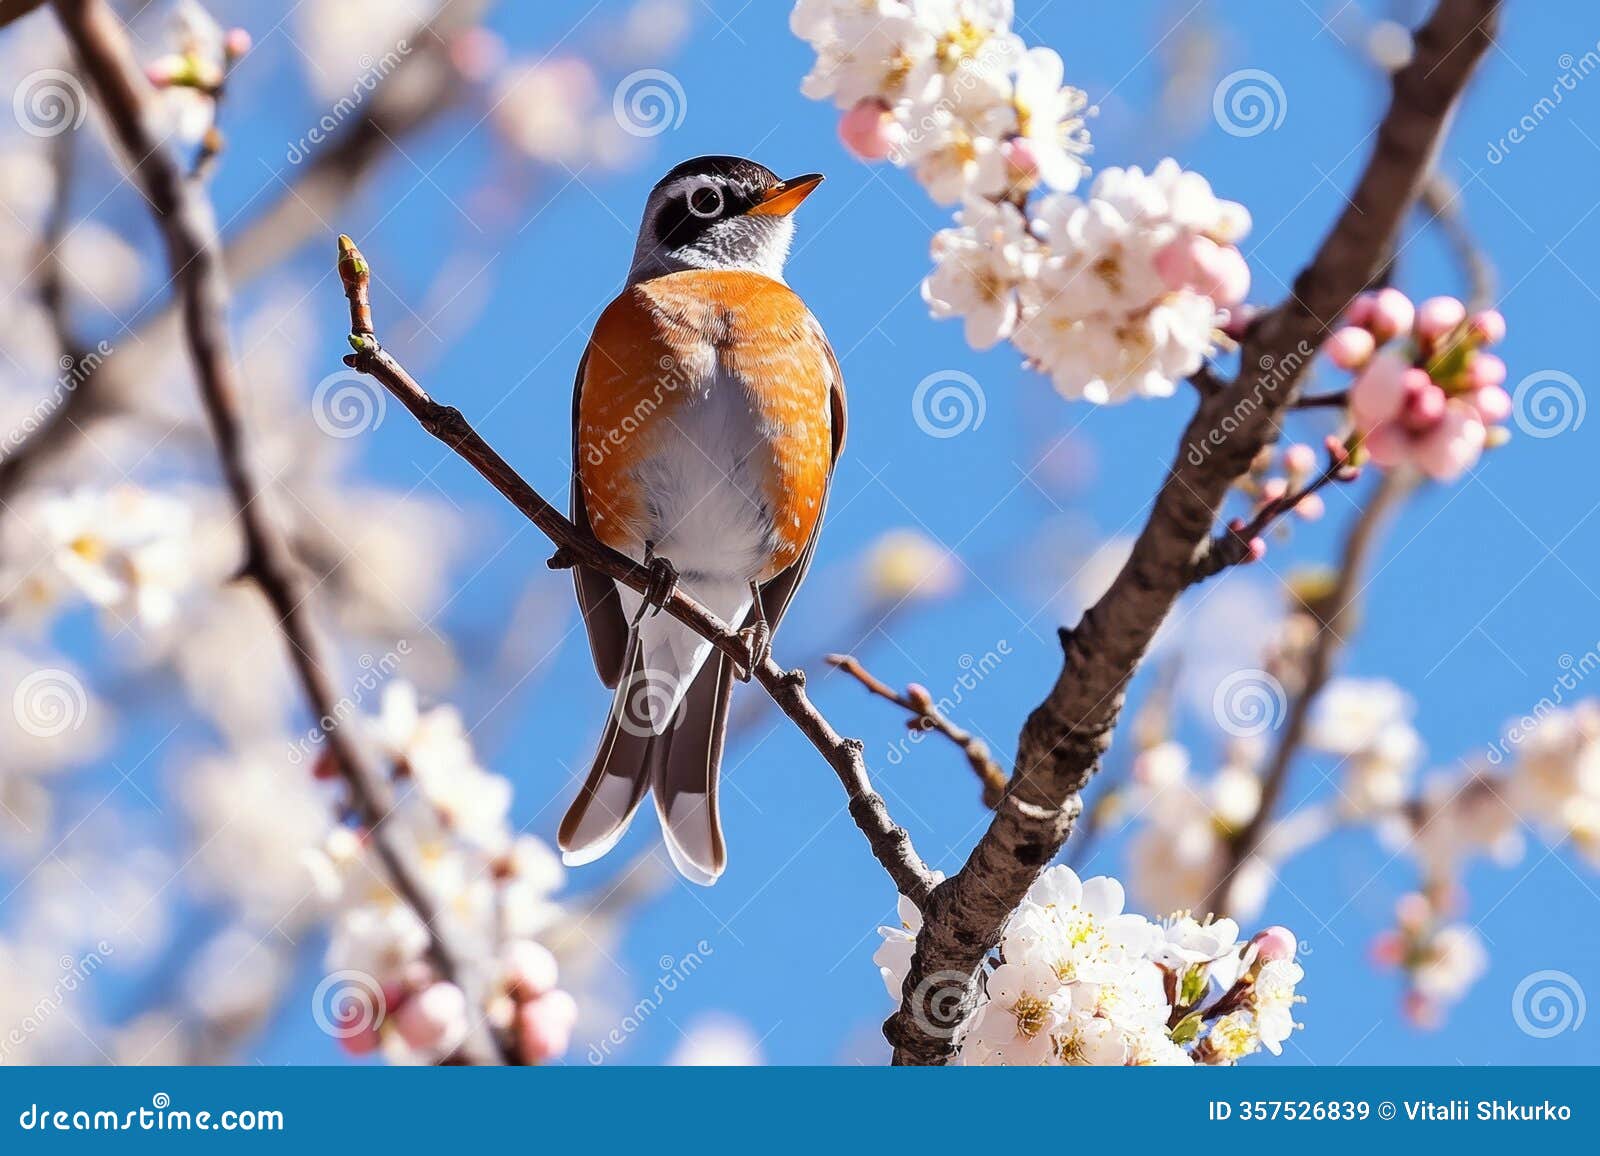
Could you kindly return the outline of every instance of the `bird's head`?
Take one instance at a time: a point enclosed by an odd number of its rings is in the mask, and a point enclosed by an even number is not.
[[[819,173],[783,180],[757,162],[730,156],[703,156],[678,164],[657,183],[647,200],[629,279],[630,284],[665,273],[689,269],[750,269],[780,280],[793,233],[792,212],[823,179]]]

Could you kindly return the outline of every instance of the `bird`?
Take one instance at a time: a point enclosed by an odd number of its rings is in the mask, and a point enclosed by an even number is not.
[[[733,679],[751,677],[809,568],[845,435],[845,391],[838,361],[819,322],[784,279],[796,209],[823,181],[820,173],[782,179],[760,163],[734,156],[702,156],[678,164],[648,194],[625,287],[599,314],[577,371],[573,400],[573,472],[570,513],[575,526],[652,570],[651,592],[643,595],[588,566],[574,567],[574,584],[597,674],[615,693],[595,758],[557,833],[564,863],[573,867],[599,859],[621,839],[647,792],[652,795],[669,857],[686,880],[709,887],[723,874],[727,859],[718,806],[718,785]],[[740,631],[751,649],[748,670],[659,607],[676,588]]]

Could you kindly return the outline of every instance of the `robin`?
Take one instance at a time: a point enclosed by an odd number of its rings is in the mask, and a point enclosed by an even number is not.
[[[592,862],[618,842],[647,790],[652,791],[669,855],[682,875],[701,886],[716,882],[727,862],[716,797],[733,678],[750,674],[687,627],[658,609],[675,586],[745,635],[757,664],[809,567],[845,429],[845,394],[837,360],[818,322],[782,278],[793,231],[792,212],[823,180],[815,174],[782,181],[761,164],[726,155],[684,161],[661,178],[648,198],[627,283],[598,319],[577,373],[574,395],[572,518],[601,541],[651,568],[656,581],[644,597],[589,568],[575,568],[576,591],[598,674],[616,692],[598,751],[580,793],[559,826],[558,843],[569,866]]]

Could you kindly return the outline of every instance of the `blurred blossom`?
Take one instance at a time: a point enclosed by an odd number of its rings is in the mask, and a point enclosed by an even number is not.
[[[536,161],[581,166],[587,148],[586,115],[597,101],[599,84],[590,66],[584,60],[567,57],[516,65],[504,71],[491,98],[493,122],[508,142],[526,156]]]
[[[732,1016],[714,1013],[693,1018],[683,1030],[683,1037],[674,1048],[667,1061],[671,1066],[760,1066],[763,1062],[759,1040],[748,1024]]]
[[[192,513],[189,504],[181,498],[126,485],[108,491],[80,490],[43,496],[29,506],[25,515],[48,551],[48,557],[62,588],[74,589],[93,605],[125,615],[147,626],[159,627],[171,621],[193,580]]]
[[[556,994],[530,991],[525,962],[536,943],[511,946],[548,932],[561,915],[551,896],[565,878],[556,853],[536,838],[515,833],[507,820],[510,783],[480,767],[456,712],[449,706],[420,707],[415,690],[403,682],[387,685],[374,731],[391,761],[396,802],[386,819],[385,830],[413,850],[425,885],[439,900],[468,951],[476,958],[506,957],[504,972],[483,1011],[502,1030],[516,1029],[542,1060],[562,1048],[577,1011],[569,1015],[565,997],[530,1011],[521,1005]],[[455,998],[425,958],[430,936],[414,911],[394,892],[365,831],[338,825],[325,838],[313,871],[333,904],[332,931],[325,961],[331,978],[353,976],[383,992],[383,1006],[374,1008],[373,1038],[345,1039],[346,1047],[365,1049],[369,1041],[395,1062],[432,1062],[445,1057],[457,1042]]]
[[[230,902],[239,913],[264,927],[296,928],[312,923],[322,914],[322,904],[314,886],[312,856],[320,848],[333,821],[330,795],[315,783],[304,767],[291,765],[289,739],[263,739],[246,749],[198,758],[175,776],[172,787],[194,831],[195,868],[185,875],[187,883],[203,898]]]
[[[1156,911],[1201,910],[1229,864],[1228,840],[1253,818],[1260,805],[1260,781],[1249,765],[1225,765],[1207,780],[1189,772],[1189,755],[1175,743],[1167,742],[1143,752],[1135,764],[1130,809],[1142,822],[1128,851],[1130,886],[1143,904]],[[1271,872],[1260,854],[1241,863],[1231,879],[1232,911],[1241,918],[1254,918],[1264,903]],[[1256,753],[1236,744],[1236,754],[1249,755]]]
[[[675,52],[686,38],[691,26],[693,13],[689,0],[636,0],[628,10],[616,34],[608,39],[605,50],[622,64],[657,61]]]
[[[307,78],[315,95],[324,102],[351,96],[352,86],[387,55],[401,52],[400,43],[409,41],[419,27],[440,9],[438,0],[315,0],[294,7],[294,40],[305,63]]]
[[[961,569],[958,560],[941,545],[921,532],[909,528],[886,531],[868,547],[863,566],[866,584],[875,599],[892,604],[911,599],[934,600],[948,596],[960,585]]]
[[[1409,696],[1386,679],[1362,680],[1339,677],[1328,684],[1317,698],[1307,736],[1308,745],[1343,757],[1343,803],[1356,814],[1390,811],[1405,801],[1413,774],[1422,754],[1422,743],[1409,721],[1414,708]]]
[[[1521,741],[1506,794],[1510,803],[1545,829],[1554,843],[1571,839],[1575,847],[1595,866],[1600,866],[1600,702],[1589,698],[1568,709],[1547,713]]]
[[[183,977],[184,1000],[187,1006],[206,1023],[208,1030],[225,1032],[233,1037],[254,1033],[277,1007],[283,989],[292,976],[292,959],[285,954],[285,941],[277,929],[258,930],[233,925],[216,935],[190,960]]]
[[[91,220],[80,222],[61,240],[58,259],[70,284],[68,294],[107,311],[119,311],[134,303],[142,284],[143,272],[141,260],[136,250],[118,235],[100,223]]]

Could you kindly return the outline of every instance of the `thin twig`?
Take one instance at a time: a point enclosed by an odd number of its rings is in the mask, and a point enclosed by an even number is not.
[[[1353,482],[1359,475],[1359,470],[1351,466],[1349,452],[1338,439],[1330,437],[1328,445],[1328,463],[1322,471],[1299,488],[1263,503],[1249,521],[1235,519],[1225,532],[1212,538],[1194,564],[1192,581],[1198,583],[1230,567],[1258,557],[1263,546],[1257,545],[1261,538],[1277,521],[1294,510],[1306,499],[1336,481]]]
[[[437,403],[375,338],[367,295],[370,276],[369,264],[348,237],[340,236],[338,269],[351,307],[351,343],[356,352],[345,357],[345,364],[378,380],[434,436],[468,463],[557,546],[554,567],[582,564],[646,595],[656,582],[652,571],[581,531],[527,483],[473,428],[457,408]],[[871,786],[860,740],[841,737],[807,698],[804,671],[783,669],[770,656],[754,667],[753,676],[831,766],[847,792],[850,813],[899,891],[920,906],[932,889],[932,876],[911,845],[910,836],[892,821],[884,801]],[[679,590],[662,600],[662,611],[681,621],[747,669],[751,660],[750,641]]]
[[[1415,479],[1401,473],[1385,472],[1352,526],[1342,547],[1333,587],[1311,607],[1320,624],[1303,662],[1303,681],[1289,705],[1262,778],[1260,802],[1255,815],[1228,841],[1223,868],[1203,908],[1221,913],[1231,912],[1238,905],[1234,892],[1238,868],[1260,849],[1271,827],[1296,754],[1302,746],[1316,700],[1332,676],[1334,662],[1357,614],[1365,570],[1386,518],[1416,486]]]
[[[165,240],[192,366],[217,446],[223,477],[237,509],[246,552],[243,573],[260,589],[274,611],[311,713],[318,718],[341,718],[329,650],[309,611],[309,588],[272,511],[241,412],[243,385],[228,342],[228,288],[219,253],[214,213],[202,186],[185,178],[155,128],[159,117],[154,92],[139,66],[120,20],[104,0],[53,0],[60,22],[97,94],[134,178],[148,199]],[[347,726],[327,730],[326,745],[395,890],[421,919],[430,937],[429,954],[442,975],[461,986],[473,1007],[481,1007],[484,990],[473,961],[455,946],[434,899],[386,821],[391,809],[387,780],[381,768]],[[511,1055],[478,1020],[464,1050],[474,1061],[491,1062]]]
[[[961,750],[981,784],[983,805],[991,809],[997,806],[1005,791],[1008,779],[1004,770],[993,757],[984,741],[954,723],[939,711],[926,689],[914,684],[902,692],[897,692],[868,671],[851,655],[831,654],[824,657],[827,663],[856,679],[871,693],[901,707],[911,714],[906,726],[914,731],[939,733]]]
[[[364,98],[358,111],[308,157],[298,158],[292,181],[279,180],[279,195],[229,236],[221,252],[226,276],[234,286],[250,282],[275,266],[313,236],[325,235],[326,222],[384,160],[394,157],[397,142],[454,107],[464,84],[449,55],[457,36],[483,16],[487,0],[448,0],[404,39],[409,49],[396,67]],[[7,452],[0,464],[0,505],[11,503],[21,486],[67,455],[102,418],[121,415],[131,408],[130,394],[145,378],[150,350],[165,351],[168,341],[177,336],[178,309],[175,303],[164,308],[134,332],[109,343],[114,350],[68,393],[46,418]]]

